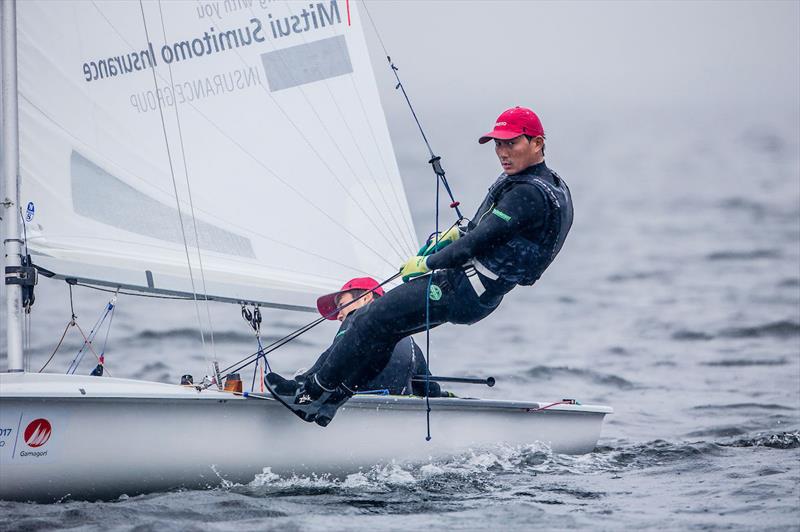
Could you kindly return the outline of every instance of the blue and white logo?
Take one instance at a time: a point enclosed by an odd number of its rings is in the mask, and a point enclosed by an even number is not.
[[[27,205],[25,219],[26,222],[30,222],[33,220],[35,213],[35,206],[33,202],[29,202]]]

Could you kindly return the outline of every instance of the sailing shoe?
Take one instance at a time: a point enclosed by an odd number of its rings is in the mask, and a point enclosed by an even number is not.
[[[354,395],[354,392],[343,384],[335,390],[319,409],[313,421],[322,427],[326,427],[332,420],[338,409]]]
[[[303,420],[307,422],[314,422],[316,415],[327,399],[331,396],[332,392],[321,387],[315,378],[311,377],[300,382],[283,378],[279,374],[270,372],[265,378],[265,385],[276,399]]]

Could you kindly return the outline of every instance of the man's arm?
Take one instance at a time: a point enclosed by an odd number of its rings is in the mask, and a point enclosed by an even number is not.
[[[504,193],[497,204],[483,218],[477,226],[462,237],[440,251],[428,257],[427,262],[428,269],[456,268],[462,266],[470,259],[481,253],[485,253],[507,242],[514,236],[527,229],[532,229],[542,224],[543,215],[548,206],[542,190],[532,184],[517,184]]]

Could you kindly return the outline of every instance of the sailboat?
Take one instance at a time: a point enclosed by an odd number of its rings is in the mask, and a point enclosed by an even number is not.
[[[389,460],[414,461],[499,443],[518,445],[541,441],[560,453],[591,453],[610,407],[565,401],[549,402],[430,398],[431,422],[439,436],[428,442],[418,434],[427,406],[421,398],[368,395],[354,396],[326,429],[301,422],[267,394],[225,391],[216,365],[208,365],[212,385],[170,384],[101,376],[26,372],[22,319],[38,272],[58,281],[124,292],[186,298],[195,309],[201,329],[208,301],[311,312],[317,295],[335,290],[344,279],[364,275],[387,280],[418,246],[370,60],[359,6],[348,0],[326,0],[318,3],[233,0],[133,2],[2,0],[3,157],[7,372],[0,374],[0,499],[44,501],[105,498],[162,490],[216,486],[224,481],[246,483],[268,467],[276,474],[346,473]],[[223,425],[226,429],[198,432],[199,427]]]

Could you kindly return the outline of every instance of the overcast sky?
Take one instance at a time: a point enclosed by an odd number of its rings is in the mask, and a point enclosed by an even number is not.
[[[499,112],[512,105],[531,105],[540,115],[551,138],[568,123],[577,128],[601,128],[609,122],[629,121],[633,116],[663,113],[688,117],[740,116],[744,123],[775,116],[797,122],[800,90],[800,1],[633,2],[574,1],[556,2],[512,1],[400,1],[372,0],[367,3],[384,43],[396,64],[435,147],[453,165],[477,152],[475,138],[491,125]],[[381,59],[380,47],[370,26],[366,31],[401,167],[408,171],[409,160],[424,159],[425,152],[401,96],[393,90],[391,73]],[[490,158],[474,159],[480,171],[489,171]]]

